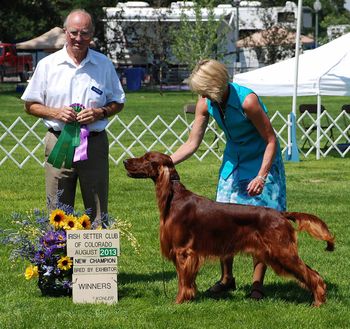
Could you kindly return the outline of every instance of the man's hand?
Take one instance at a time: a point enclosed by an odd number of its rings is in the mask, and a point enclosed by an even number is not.
[[[55,119],[59,120],[65,123],[67,123],[77,121],[77,115],[73,108],[65,106],[62,108],[57,110],[56,113]]]
[[[102,109],[92,108],[86,108],[77,114],[76,120],[81,124],[89,124],[94,122],[102,118],[103,117],[103,113]]]

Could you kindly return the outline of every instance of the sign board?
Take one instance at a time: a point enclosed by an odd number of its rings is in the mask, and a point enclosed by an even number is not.
[[[117,292],[117,275],[114,274],[110,275],[77,275],[73,274],[73,303],[102,303],[111,304],[116,303],[118,299]]]
[[[79,275],[92,274],[98,274],[96,275],[105,274],[117,274],[118,272],[117,261],[117,257],[96,258],[94,257],[84,257],[76,258],[76,256],[73,260],[73,274]]]
[[[67,232],[67,255],[73,258],[73,275],[72,279],[73,285],[73,302],[78,303],[104,303],[111,304],[117,302],[117,258],[120,254],[119,235],[119,230],[73,230]]]
[[[87,257],[99,257],[118,256],[120,255],[119,238],[119,230],[72,230],[67,232],[67,255],[70,257],[76,257],[80,256]]]

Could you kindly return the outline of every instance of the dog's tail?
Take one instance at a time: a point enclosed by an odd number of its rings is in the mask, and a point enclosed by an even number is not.
[[[307,232],[316,239],[326,241],[327,245],[326,250],[329,251],[334,251],[334,244],[335,238],[330,232],[327,225],[319,218],[316,216],[311,214],[295,212],[281,212],[282,215],[288,219],[293,221],[298,224],[298,230]]]

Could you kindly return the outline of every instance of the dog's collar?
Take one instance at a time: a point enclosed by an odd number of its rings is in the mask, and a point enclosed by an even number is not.
[[[180,178],[178,174],[176,173],[177,174],[172,174],[170,177],[170,181],[180,181]]]

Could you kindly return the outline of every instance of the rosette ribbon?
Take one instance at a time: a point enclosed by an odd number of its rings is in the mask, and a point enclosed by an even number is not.
[[[64,168],[71,169],[75,150],[80,144],[80,123],[76,122],[70,122],[65,125],[55,145],[48,158],[47,162],[51,164],[54,167],[60,169],[64,163]],[[74,111],[78,113],[85,108],[84,105],[75,103],[70,105],[74,110]]]
[[[74,162],[86,160],[88,159],[87,152],[88,141],[89,131],[88,127],[86,125],[82,125],[80,131],[80,144],[77,148],[76,146],[73,162]]]

